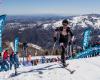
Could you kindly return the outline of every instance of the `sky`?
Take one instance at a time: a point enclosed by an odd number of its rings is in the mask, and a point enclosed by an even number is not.
[[[95,13],[99,14],[100,12],[100,0],[0,0],[0,14],[16,15],[26,15],[41,14],[53,14],[68,15],[75,15],[79,14],[77,15],[84,14],[90,14]]]

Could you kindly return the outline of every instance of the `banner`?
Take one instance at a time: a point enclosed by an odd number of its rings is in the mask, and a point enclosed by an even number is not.
[[[83,48],[84,50],[89,47],[90,36],[91,30],[90,29],[86,29],[84,33],[83,46]]]
[[[1,15],[0,18],[0,54],[2,51],[2,33],[5,21],[6,15]]]
[[[17,51],[18,53],[18,51],[19,39],[17,36],[15,39],[14,45],[14,49],[15,55]]]

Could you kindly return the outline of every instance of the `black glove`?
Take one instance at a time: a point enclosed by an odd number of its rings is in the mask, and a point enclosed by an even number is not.
[[[55,43],[57,39],[57,38],[55,36],[53,39]]]
[[[70,41],[69,40],[68,45],[71,45],[72,42]]]

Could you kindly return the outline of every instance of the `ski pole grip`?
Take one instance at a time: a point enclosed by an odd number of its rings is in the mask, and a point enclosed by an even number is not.
[[[57,39],[57,38],[55,36],[53,39],[55,43]]]

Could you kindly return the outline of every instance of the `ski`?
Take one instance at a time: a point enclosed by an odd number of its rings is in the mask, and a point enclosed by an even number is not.
[[[77,70],[72,70],[68,68],[67,68],[69,64],[68,63],[66,67],[62,66],[64,65],[59,65],[66,70],[71,74],[72,74]]]
[[[77,70],[72,70],[66,67],[64,67],[66,70],[70,72],[70,74],[72,74]]]

